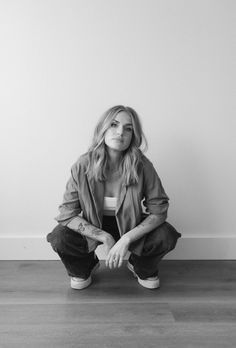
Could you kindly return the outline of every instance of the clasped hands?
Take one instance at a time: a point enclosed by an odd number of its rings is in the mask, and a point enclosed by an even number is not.
[[[116,243],[112,236],[108,234],[106,240],[103,244],[105,245],[107,253],[106,262],[105,260],[106,267],[109,267],[110,269],[115,268],[117,268],[121,266],[124,258],[128,250],[130,243],[130,239],[127,235],[123,235]]]

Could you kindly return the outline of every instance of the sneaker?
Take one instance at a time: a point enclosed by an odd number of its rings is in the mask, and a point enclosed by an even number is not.
[[[127,263],[127,267],[133,274],[137,279],[139,284],[144,287],[150,289],[155,289],[160,287],[160,281],[158,277],[158,276],[151,277],[144,279],[139,278],[137,274],[135,273],[133,265],[129,262]]]
[[[90,275],[87,279],[76,277],[71,277],[71,288],[79,290],[81,290],[87,287],[92,283],[92,279],[91,275],[99,268],[100,264],[101,263],[97,262],[91,271]]]

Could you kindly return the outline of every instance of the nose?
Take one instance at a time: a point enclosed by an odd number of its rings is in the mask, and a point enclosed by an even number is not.
[[[122,125],[120,125],[117,129],[117,135],[121,135],[119,136],[123,135],[124,130]]]

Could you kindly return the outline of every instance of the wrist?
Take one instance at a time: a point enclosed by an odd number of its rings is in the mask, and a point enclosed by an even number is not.
[[[128,233],[124,234],[121,238],[128,246],[131,242],[131,238],[129,234]]]
[[[111,236],[110,234],[104,231],[103,230],[100,236],[100,240],[103,244],[107,243],[107,242]]]

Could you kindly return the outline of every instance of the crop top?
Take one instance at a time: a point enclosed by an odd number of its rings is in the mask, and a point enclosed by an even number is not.
[[[115,197],[109,197],[105,196],[104,198],[103,209],[103,214],[105,215],[109,215],[109,216],[113,215],[114,217],[115,213],[115,212],[117,204],[117,198]]]

